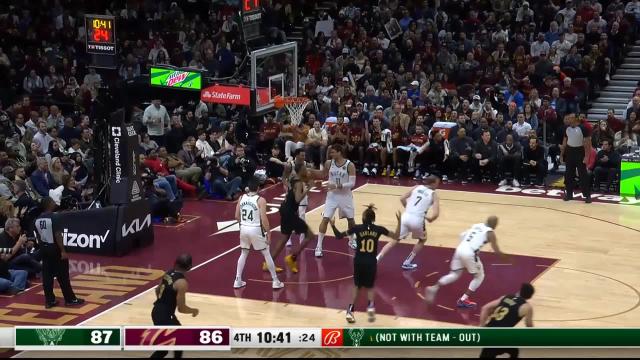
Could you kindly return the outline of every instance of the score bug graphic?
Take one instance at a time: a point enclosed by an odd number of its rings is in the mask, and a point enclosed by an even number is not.
[[[161,350],[170,351],[209,350],[230,350],[230,331],[228,327],[213,327],[209,328],[197,327],[127,327],[125,330],[125,350]]]

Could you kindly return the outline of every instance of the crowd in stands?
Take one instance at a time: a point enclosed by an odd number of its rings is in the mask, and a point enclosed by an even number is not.
[[[178,218],[183,196],[235,199],[262,165],[268,177],[277,181],[296,148],[304,147],[307,161],[322,167],[329,146],[342,143],[364,176],[410,176],[418,180],[431,173],[448,180],[543,183],[549,169],[557,170],[564,126],[575,116],[585,119],[588,102],[608,82],[636,37],[640,16],[640,1],[515,1],[350,1],[321,12],[314,12],[315,1],[263,1],[266,44],[282,42],[295,25],[304,26],[304,39],[300,48],[299,94],[313,99],[299,124],[284,112],[270,113],[258,121],[247,116],[246,108],[200,103],[164,104],[160,100],[135,105],[133,120],[140,134],[146,196],[153,202],[154,212],[173,219]],[[246,48],[233,7],[221,1],[98,1],[91,4],[67,0],[48,0],[37,2],[5,2],[0,5],[0,72],[4,83],[0,91],[0,223],[15,227],[14,217],[26,230],[40,199],[58,189],[75,204],[92,200],[96,182],[94,162],[96,119],[92,111],[102,86],[116,87],[147,73],[151,65],[165,64],[199,69],[214,77],[232,77],[240,68]],[[592,171],[611,189],[620,155],[638,144],[640,133],[640,92],[636,92],[625,114],[610,113],[607,120],[594,126]],[[92,69],[85,48],[83,13],[87,12],[112,14],[117,17],[119,66],[116,72]],[[0,291],[5,289],[3,280],[21,282],[23,268],[9,260],[24,253],[34,258],[28,239],[13,235],[0,245],[11,272],[0,269]],[[315,32],[315,22],[332,19],[334,24],[331,33]]]

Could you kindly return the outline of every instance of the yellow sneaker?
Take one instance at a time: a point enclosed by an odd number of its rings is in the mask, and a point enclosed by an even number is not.
[[[395,177],[395,171],[393,168],[389,174],[390,177]]]
[[[263,271],[268,272],[269,270],[266,262],[263,262],[262,267]],[[276,266],[275,269],[277,273],[283,272],[283,269]]]
[[[383,172],[382,170],[381,176],[387,176],[387,169],[385,168],[383,168]]]
[[[284,258],[285,262],[290,268],[293,273],[298,273],[297,263],[293,258],[291,255],[289,255]]]

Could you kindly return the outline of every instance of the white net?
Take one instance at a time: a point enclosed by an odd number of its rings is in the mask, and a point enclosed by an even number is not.
[[[292,125],[298,126],[302,120],[304,111],[306,107],[310,102],[310,100],[303,101],[294,103],[285,104],[285,108],[287,109]]]

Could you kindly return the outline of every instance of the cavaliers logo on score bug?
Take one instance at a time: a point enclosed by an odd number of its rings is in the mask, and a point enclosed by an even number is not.
[[[344,345],[343,329],[322,329],[322,347],[339,347]]]

